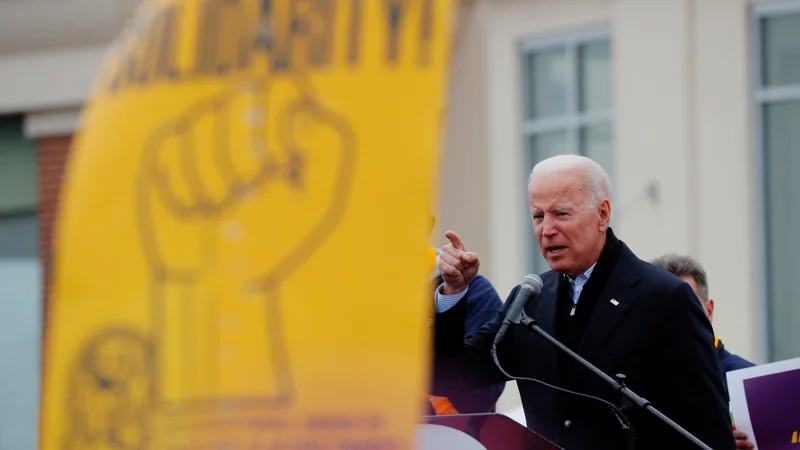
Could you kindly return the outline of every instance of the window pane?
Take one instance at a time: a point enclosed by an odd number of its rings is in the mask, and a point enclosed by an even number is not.
[[[761,20],[763,82],[765,86],[784,85],[794,83],[800,83],[800,12],[789,15],[765,18]]]
[[[795,101],[766,105],[763,110],[764,118],[764,135],[765,181],[767,216],[767,265],[770,354],[772,360],[781,360],[800,356],[800,285],[795,281],[800,270],[800,239],[796,238],[800,225],[800,179],[796,173],[800,163],[800,126],[800,102]]]
[[[38,220],[35,214],[12,217],[4,217],[0,216],[0,260],[7,258],[38,258]]]
[[[566,54],[563,48],[530,53],[527,58],[528,118],[535,119],[563,115],[566,110],[566,91],[567,87],[566,82],[567,75],[566,70]]]
[[[527,173],[530,173],[534,165],[540,161],[552,156],[569,153],[567,141],[568,137],[566,131],[553,132],[543,133],[531,136],[528,143],[529,147],[529,158],[527,166]],[[549,270],[549,266],[542,255],[532,229],[532,223],[529,217],[527,221],[530,253],[529,260],[531,271],[538,274]]]
[[[611,109],[611,74],[610,45],[608,41],[587,44],[579,46],[578,50],[579,84],[580,111],[603,111]]]
[[[537,134],[530,137],[530,150],[533,157],[532,162],[534,164],[549,157],[561,154],[569,153],[567,147],[567,135],[565,131],[557,131]]]
[[[37,449],[40,375],[41,360],[40,355],[42,329],[41,274],[38,260],[30,258],[0,258],[0,365],[0,434],[0,449]]]
[[[611,124],[605,123],[586,127],[581,130],[581,150],[582,154],[594,160],[604,168],[612,179],[614,166],[613,151],[612,145],[613,141],[612,128]]]
[[[37,203],[37,155],[34,142],[23,137],[22,130],[22,121],[18,118],[0,118],[0,214],[4,213],[35,210]]]

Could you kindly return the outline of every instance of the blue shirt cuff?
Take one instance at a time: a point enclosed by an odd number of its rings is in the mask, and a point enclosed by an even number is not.
[[[437,313],[443,313],[449,310],[455,306],[461,299],[465,297],[468,291],[469,287],[458,293],[450,295],[446,295],[442,293],[443,283],[436,289],[435,296],[435,308]]]

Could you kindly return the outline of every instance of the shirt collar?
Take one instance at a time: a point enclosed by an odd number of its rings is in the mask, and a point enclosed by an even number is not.
[[[565,280],[566,280],[572,284],[573,284],[578,280],[584,281],[588,281],[589,278],[595,267],[597,263],[594,263],[591,267],[586,270],[583,274],[579,275],[576,279],[572,279],[572,278],[566,275],[564,275]]]

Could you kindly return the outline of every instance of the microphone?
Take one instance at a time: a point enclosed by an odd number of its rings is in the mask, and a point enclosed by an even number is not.
[[[520,323],[524,315],[524,309],[528,302],[536,295],[540,293],[543,287],[543,283],[540,277],[534,274],[529,274],[524,277],[520,285],[520,288],[512,302],[500,327],[495,337],[495,344],[499,343],[502,339],[511,325]]]

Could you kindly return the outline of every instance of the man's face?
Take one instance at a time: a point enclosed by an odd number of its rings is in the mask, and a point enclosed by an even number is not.
[[[680,278],[690,286],[700,301],[707,316],[710,322],[713,320],[714,305],[714,301],[710,299],[704,299],[701,295],[694,278],[690,276],[685,276]]]
[[[596,262],[605,242],[605,233],[610,219],[610,204],[608,200],[603,200],[595,207],[591,209],[587,203],[587,189],[580,169],[535,176],[529,187],[529,198],[534,232],[542,253],[552,270],[575,277],[584,272]]]

